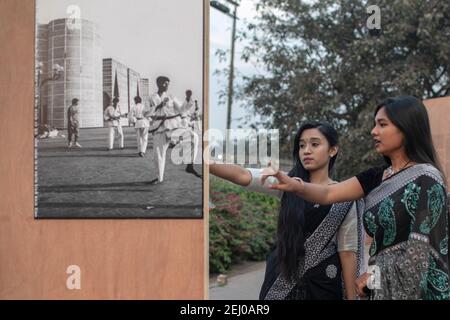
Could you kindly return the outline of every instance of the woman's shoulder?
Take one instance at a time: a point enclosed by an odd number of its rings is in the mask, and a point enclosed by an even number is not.
[[[361,185],[365,195],[367,195],[382,182],[384,170],[387,168],[387,164],[383,166],[379,166],[370,168],[362,172],[361,172],[355,176],[358,180],[360,184]]]
[[[366,170],[361,172],[360,174],[380,175],[383,175],[384,171],[390,166],[386,164],[384,165],[382,165],[371,167],[370,168]]]
[[[413,175],[415,180],[426,183],[439,183],[437,184],[445,185],[444,177],[443,176],[441,172],[434,166],[430,164],[418,164],[412,167],[413,171]]]

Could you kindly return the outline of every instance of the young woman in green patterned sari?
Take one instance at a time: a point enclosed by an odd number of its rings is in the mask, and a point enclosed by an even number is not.
[[[371,299],[411,299],[448,300],[450,295],[449,285],[447,188],[444,175],[438,162],[432,140],[428,116],[422,101],[413,97],[406,96],[386,99],[377,108],[375,114],[375,126],[371,133],[377,152],[385,157],[387,164],[380,168],[372,168],[338,184],[325,186],[308,183],[296,178],[291,178],[281,172],[268,168],[264,171],[263,182],[269,176],[275,176],[279,181],[270,188],[294,193],[308,201],[325,204],[354,200],[364,198],[365,208],[362,221],[367,234],[373,238],[370,250],[369,269],[373,272],[363,274],[356,282],[358,296],[364,297],[369,292]],[[367,291],[367,283],[371,289]]]

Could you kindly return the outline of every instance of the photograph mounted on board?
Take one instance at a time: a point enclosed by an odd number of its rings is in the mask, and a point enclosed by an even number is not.
[[[35,60],[35,218],[203,218],[202,140],[204,105],[204,0],[183,1],[173,0],[135,0],[131,3],[120,0],[36,0]]]

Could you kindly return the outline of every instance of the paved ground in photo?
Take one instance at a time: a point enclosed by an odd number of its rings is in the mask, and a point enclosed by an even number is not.
[[[158,185],[148,184],[157,174],[157,168],[153,165],[152,138],[149,134],[149,145],[145,157],[138,157],[135,129],[124,126],[125,146],[123,150],[118,149],[117,140],[113,151],[107,151],[108,128],[80,129],[79,142],[83,148],[67,148],[67,131],[60,131],[58,137],[38,140],[38,217],[65,218],[101,218],[198,217],[202,217],[202,179],[185,172],[185,164],[175,165],[170,160],[170,153],[177,149],[168,149],[164,182]],[[203,167],[199,164],[193,166],[201,175]],[[201,159],[201,143],[197,159]]]
[[[262,262],[248,262],[233,267],[233,268],[228,274],[227,284],[223,286],[219,286],[216,280],[218,275],[215,274],[210,276],[209,293],[209,300],[258,300],[261,287],[264,277],[266,261]]]

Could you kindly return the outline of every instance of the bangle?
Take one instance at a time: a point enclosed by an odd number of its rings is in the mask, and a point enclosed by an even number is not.
[[[291,177],[294,179],[298,181],[299,182],[303,182],[303,180],[301,178],[297,177]]]

